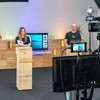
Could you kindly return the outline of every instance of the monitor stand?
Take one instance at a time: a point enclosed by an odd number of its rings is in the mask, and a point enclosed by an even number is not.
[[[43,52],[46,52],[46,50],[43,50]]]

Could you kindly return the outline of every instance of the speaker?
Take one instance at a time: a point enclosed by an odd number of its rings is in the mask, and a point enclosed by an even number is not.
[[[100,10],[100,0],[94,0],[98,7]]]

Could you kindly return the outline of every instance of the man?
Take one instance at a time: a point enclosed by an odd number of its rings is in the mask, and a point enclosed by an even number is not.
[[[71,26],[71,31],[67,33],[66,33],[64,41],[65,47],[68,48],[68,44],[69,46],[72,40],[77,40],[81,41],[81,36],[77,31],[76,33],[77,29],[77,24],[75,23],[74,22]]]

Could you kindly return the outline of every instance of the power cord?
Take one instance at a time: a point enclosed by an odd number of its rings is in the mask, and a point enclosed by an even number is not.
[[[63,54],[66,49],[70,49],[69,48],[65,48],[62,52],[61,54],[60,61],[60,75],[62,87],[64,93],[65,99],[66,100],[67,100],[66,93],[64,86],[62,74],[62,69],[61,64],[62,66],[61,62],[61,58]]]
[[[96,80],[99,67],[100,60],[99,62],[100,59],[99,58],[100,46],[100,45],[99,45],[97,57],[96,64],[95,69],[96,67],[94,74],[93,81],[93,85],[92,83],[90,94],[88,100],[92,100],[94,89],[95,82]]]
[[[95,49],[95,45],[93,35],[92,33],[92,42],[93,46],[92,44],[93,49]]]

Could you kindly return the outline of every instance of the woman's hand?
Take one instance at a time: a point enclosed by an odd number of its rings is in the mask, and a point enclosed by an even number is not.
[[[19,44],[15,44],[16,47],[20,47],[20,45]]]
[[[22,47],[27,47],[27,45],[23,44],[24,45],[19,45]]]
[[[30,47],[31,45],[31,43],[30,43],[26,45],[24,44],[20,46],[22,47]]]
[[[28,47],[29,46],[30,48],[30,42],[28,45],[22,44],[24,45],[15,44],[16,47]]]

